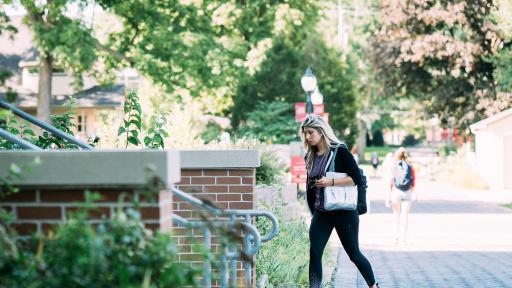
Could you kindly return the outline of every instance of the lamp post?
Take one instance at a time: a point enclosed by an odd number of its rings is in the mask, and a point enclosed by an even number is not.
[[[306,113],[310,115],[313,111],[313,105],[311,99],[311,95],[317,86],[317,80],[309,66],[305,71],[305,72],[301,79],[301,85],[307,96],[306,107]]]
[[[313,105],[318,105],[323,104],[323,95],[319,90],[318,85],[312,93],[311,96],[311,101]]]

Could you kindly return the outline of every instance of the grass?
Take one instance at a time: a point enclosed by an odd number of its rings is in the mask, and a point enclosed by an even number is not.
[[[512,203],[508,203],[510,204],[502,204],[501,206],[505,207],[506,208],[512,209]]]
[[[393,146],[370,146],[365,148],[364,153],[364,157],[365,161],[363,161],[363,163],[368,164],[370,163],[371,155],[373,152],[377,152],[378,157],[380,162],[382,163],[387,153],[390,152],[394,153],[398,148],[399,147]]]

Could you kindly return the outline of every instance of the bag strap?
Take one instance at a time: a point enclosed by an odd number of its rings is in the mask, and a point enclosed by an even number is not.
[[[329,172],[334,172],[335,162],[335,160],[338,148],[341,145],[339,144],[338,144],[335,149],[331,161]]]

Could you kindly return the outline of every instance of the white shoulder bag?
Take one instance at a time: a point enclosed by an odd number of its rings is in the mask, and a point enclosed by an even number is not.
[[[358,198],[358,194],[357,185],[352,186],[329,186],[324,188],[324,209],[328,211],[339,210],[356,210]],[[338,145],[334,151],[330,166],[329,172],[326,173],[326,178],[331,179],[337,179],[349,177],[346,173],[340,173],[334,172],[335,164],[335,160],[338,148]]]

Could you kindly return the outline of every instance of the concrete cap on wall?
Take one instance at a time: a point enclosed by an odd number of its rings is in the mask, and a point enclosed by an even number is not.
[[[260,166],[259,152],[256,150],[181,150],[181,169],[218,168],[255,168]]]
[[[12,184],[16,186],[37,188],[44,187],[133,187],[144,186],[149,180],[155,176],[159,177],[168,188],[180,181],[180,151],[168,150],[132,150],[114,151],[108,150],[86,151],[49,151],[0,151],[0,177],[5,178],[13,162],[19,167],[29,167],[30,171],[21,171],[21,179],[13,179]]]

